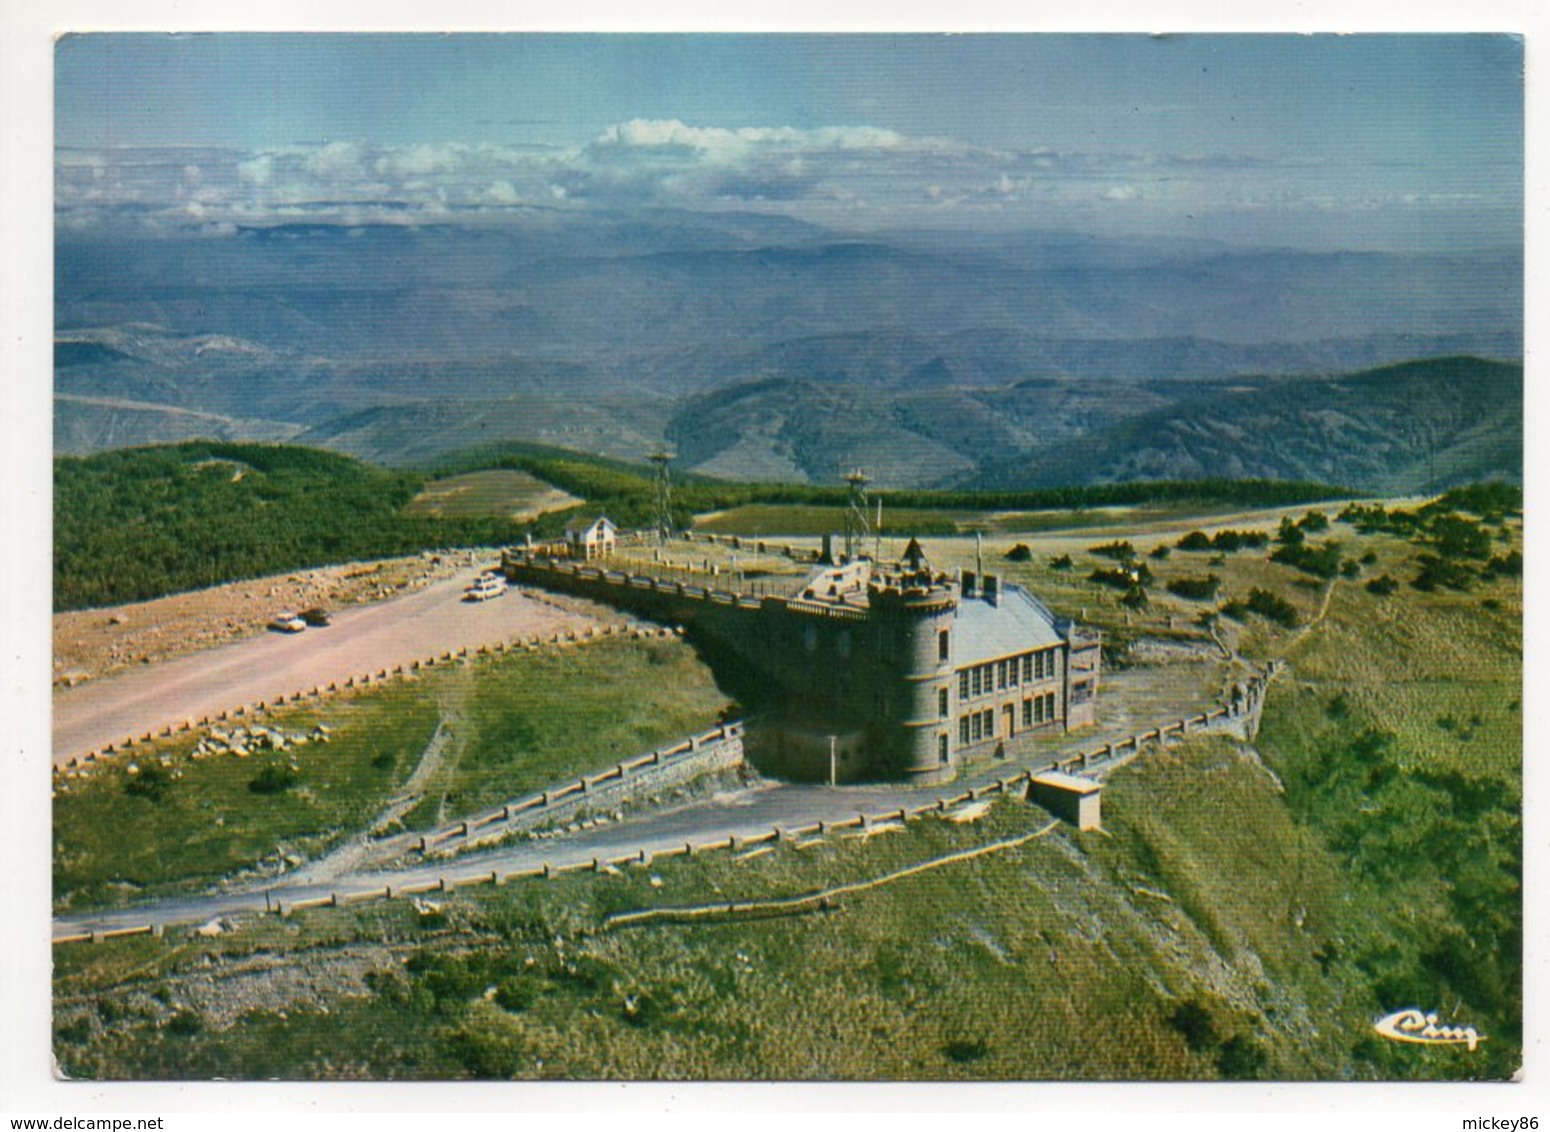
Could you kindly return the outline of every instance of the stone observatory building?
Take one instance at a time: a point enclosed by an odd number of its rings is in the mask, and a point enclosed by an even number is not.
[[[785,593],[745,592],[730,579],[707,578],[703,585],[658,575],[647,563],[611,570],[609,561],[550,557],[546,547],[507,551],[503,566],[510,580],[570,592],[630,609],[653,619],[682,624],[727,687],[735,689],[750,713],[749,754],[765,772],[795,778],[840,781],[898,779],[927,782],[951,780],[964,760],[1006,751],[1033,736],[1096,723],[1101,635],[1056,614],[1023,587],[965,570],[955,578],[934,570],[913,539],[900,562],[880,563],[866,557],[819,561]]]

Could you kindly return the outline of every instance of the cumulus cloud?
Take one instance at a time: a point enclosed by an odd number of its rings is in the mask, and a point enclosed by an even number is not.
[[[584,143],[567,148],[450,142],[387,146],[348,141],[275,147],[253,152],[204,148],[60,150],[56,157],[56,209],[61,227],[81,227],[103,222],[216,231],[302,219],[341,223],[498,222],[515,210],[653,206],[699,209],[759,209],[819,220],[830,214],[888,224],[915,215],[1052,219],[1113,203],[1144,201],[1152,208],[1212,202],[1224,208],[1273,194],[1285,169],[1228,155],[999,150],[864,125],[723,127],[694,125],[677,119],[636,118],[611,125]],[[1410,208],[1438,203],[1416,195]]]

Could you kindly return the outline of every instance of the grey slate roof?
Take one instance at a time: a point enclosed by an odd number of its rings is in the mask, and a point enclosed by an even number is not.
[[[1063,641],[1044,609],[1023,588],[1002,583],[999,605],[994,605],[978,597],[960,600],[955,625],[954,663],[957,668],[1056,645]]]

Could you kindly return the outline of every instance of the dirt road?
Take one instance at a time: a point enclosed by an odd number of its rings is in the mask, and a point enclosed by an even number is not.
[[[401,598],[338,612],[329,626],[292,635],[273,632],[152,666],[131,670],[74,687],[56,689],[53,699],[53,761],[56,766],[107,745],[263,700],[267,701],[444,653],[534,634],[544,635],[594,623],[586,617],[531,598],[518,589],[484,603],[462,602],[462,592],[478,571],[470,570]]]

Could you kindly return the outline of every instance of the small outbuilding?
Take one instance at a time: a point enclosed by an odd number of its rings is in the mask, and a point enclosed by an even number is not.
[[[1057,817],[1075,826],[1082,831],[1101,829],[1101,784],[1091,779],[1055,771],[1050,771],[1031,777],[1028,792],[1028,800],[1048,810]]]
[[[611,554],[616,547],[617,527],[605,516],[600,516],[592,520],[576,520],[565,527],[566,540],[572,557],[590,560]]]

